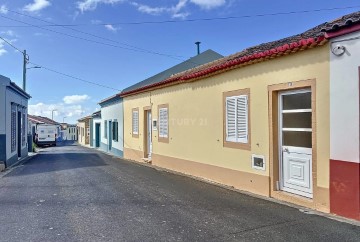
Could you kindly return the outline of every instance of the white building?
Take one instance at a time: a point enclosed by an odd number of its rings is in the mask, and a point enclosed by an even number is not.
[[[62,123],[61,126],[61,135],[60,133],[61,140],[65,140],[76,141],[77,139],[77,126],[73,124]]]
[[[28,101],[31,97],[8,78],[0,75],[0,170],[2,170],[6,167],[10,166],[17,162],[21,158],[28,156],[27,139],[27,123]]]
[[[90,124],[91,130],[90,134],[91,144],[90,142],[91,147],[98,148],[103,151],[113,154],[120,157],[123,157],[123,148],[124,144],[123,137],[123,103],[122,99],[119,95],[115,95],[103,100],[99,104],[102,110],[93,114]]]

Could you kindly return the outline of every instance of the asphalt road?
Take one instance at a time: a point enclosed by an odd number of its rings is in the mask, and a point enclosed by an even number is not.
[[[245,195],[188,178],[161,171],[106,155],[97,151],[73,145],[60,147],[47,148],[25,163],[0,176],[0,241],[178,241],[354,241],[360,241],[360,227],[312,214],[306,214],[294,208]]]

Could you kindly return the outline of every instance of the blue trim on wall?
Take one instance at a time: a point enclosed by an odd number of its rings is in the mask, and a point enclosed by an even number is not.
[[[90,119],[90,125],[89,123],[90,133],[90,138],[89,136],[90,142],[90,146],[93,147],[93,130],[94,132],[93,127],[94,120],[92,119]]]
[[[111,150],[108,150],[108,145],[102,142],[100,143],[100,147],[99,149],[103,151],[114,155],[122,158],[123,156],[123,151],[120,150],[115,148],[112,146]]]
[[[6,136],[5,134],[1,134],[0,137],[0,164],[4,164],[6,160]]]
[[[15,155],[14,155],[10,158],[7,160],[6,161],[6,167],[8,167],[14,164],[18,161],[18,157],[16,153]]]

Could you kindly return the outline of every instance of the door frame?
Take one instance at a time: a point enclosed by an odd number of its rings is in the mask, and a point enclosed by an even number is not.
[[[149,151],[148,150],[148,126],[149,128],[148,119],[148,112],[152,112],[151,106],[147,106],[143,108],[144,116],[144,127],[143,138],[144,156],[142,157],[146,158],[150,158],[148,156]]]
[[[270,196],[274,198],[308,207],[315,208],[315,204],[317,204],[319,199],[318,194],[319,188],[317,185],[317,157],[316,126],[316,79],[308,79],[310,80],[305,80],[276,84],[268,86],[269,118],[270,151],[269,154],[270,182]],[[280,190],[279,184],[280,178],[280,166],[279,158],[280,160],[279,129],[279,93],[286,91],[293,91],[300,90],[303,89],[311,89],[312,115],[312,170],[313,198],[308,198],[286,192]]]
[[[101,135],[100,133],[101,127],[101,123],[95,123],[95,147],[98,148],[100,147],[100,139]]]
[[[108,150],[110,151],[112,148],[112,141],[113,137],[112,128],[112,120],[109,120],[108,123]]]
[[[311,88],[300,88],[298,89],[294,89],[288,90],[278,91],[278,128],[279,126],[278,132],[278,136],[279,148],[278,152],[279,158],[279,184],[278,186],[279,190],[306,197],[311,198],[312,198],[313,191],[313,187],[312,164],[312,157],[311,160],[311,166],[309,170],[310,174],[310,186],[312,191],[311,195],[301,191],[295,191],[295,189],[287,187],[284,184],[284,168],[283,145],[283,133],[281,127],[282,129],[283,123],[282,118],[283,112],[282,114],[283,108],[283,102],[281,97],[285,95],[290,95],[294,94],[307,93],[312,92]],[[312,148],[313,147],[309,148],[295,147],[304,150],[304,153],[308,152],[310,154],[306,154],[312,156]],[[314,131],[313,130],[310,132],[312,133]],[[313,126],[313,122],[312,121],[312,126]],[[312,127],[310,128],[313,129],[314,128]]]

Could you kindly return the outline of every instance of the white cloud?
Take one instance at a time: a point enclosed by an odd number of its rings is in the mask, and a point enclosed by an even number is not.
[[[1,5],[0,8],[0,13],[3,14],[7,14],[8,12],[8,7],[7,9],[6,5]]]
[[[147,5],[140,4],[135,2],[132,2],[131,4],[136,7],[139,12],[145,13],[153,15],[158,15],[163,12],[168,11],[168,8],[162,7],[151,7]]]
[[[2,35],[6,35],[10,37],[14,37],[18,35],[13,31],[11,30],[6,30],[8,31],[4,31],[0,32]]]
[[[152,15],[159,15],[163,13],[167,13],[171,14],[173,18],[184,18],[190,14],[186,12],[182,12],[182,10],[186,7],[188,0],[179,0],[179,1],[175,6],[165,7],[153,7],[135,2],[130,2],[130,4],[136,7],[138,11],[144,13]]]
[[[159,15],[165,13],[172,14],[170,15],[174,18],[181,18],[183,19],[190,15],[190,13],[186,11],[186,7],[190,4],[189,3],[199,6],[202,9],[206,9],[206,10],[222,6],[226,4],[226,0],[178,0],[177,4],[173,6],[165,7],[155,7],[139,3],[140,2],[130,2],[130,4],[136,7],[138,11],[144,13],[152,15]]]
[[[112,32],[118,32],[116,31],[120,28],[115,28],[114,26],[110,24],[107,24],[103,26],[108,30]]]
[[[2,47],[3,47],[1,43],[0,44],[0,56],[5,55],[3,54],[7,53],[7,50],[3,49]]]
[[[62,122],[64,117],[66,117],[65,122],[74,123],[76,123],[76,120],[83,116],[91,111],[81,105],[77,104],[78,105],[67,105],[63,103],[47,104],[40,102],[36,103],[38,104],[28,105],[28,113],[32,115],[42,116],[45,117],[52,118],[52,112],[54,116],[54,120],[58,122]],[[57,110],[53,112],[52,111],[52,110]]]
[[[23,10],[29,12],[37,12],[51,5],[51,2],[48,0],[33,0],[33,3],[30,3],[24,6]]]
[[[190,0],[190,2],[199,6],[202,8],[206,9],[210,9],[218,7],[225,5],[226,1],[227,0]]]
[[[0,56],[2,56],[8,52],[5,48],[5,46],[8,44],[4,42],[6,41],[4,41],[0,39]],[[9,39],[5,38],[9,43],[13,43],[17,41],[17,39]],[[1,34],[8,35],[6,32],[1,32]]]
[[[82,12],[91,11],[95,10],[97,8],[98,4],[114,4],[123,2],[126,0],[81,0],[83,1],[78,1],[76,4],[78,9]]]
[[[67,104],[74,104],[81,103],[91,98],[89,96],[85,94],[86,95],[77,95],[65,96],[63,99],[64,103]]]

